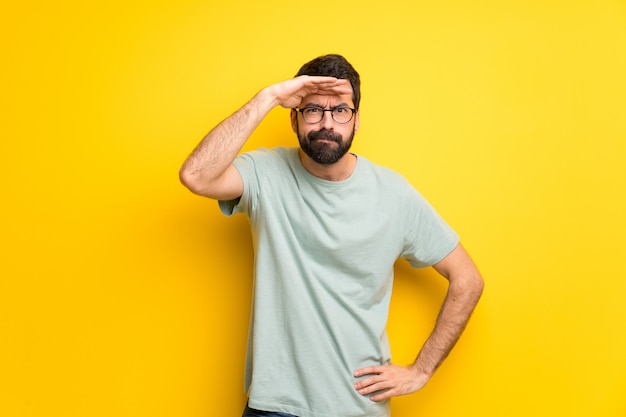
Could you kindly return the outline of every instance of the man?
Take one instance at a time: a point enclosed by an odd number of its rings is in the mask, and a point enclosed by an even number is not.
[[[408,182],[395,173],[348,151],[359,126],[360,80],[352,65],[340,55],[325,55],[304,65],[295,78],[264,88],[244,106],[213,129],[186,160],[180,172],[181,182],[196,194],[219,200],[220,208],[227,216],[240,211],[248,216],[252,228],[255,257],[255,282],[246,371],[246,388],[249,398],[244,416],[353,417],[389,416],[389,398],[412,393],[425,385],[456,343],[482,293],[483,280],[455,233]],[[448,292],[434,329],[413,364],[406,366],[392,364],[385,329],[392,286],[394,261],[401,256],[415,267],[432,266],[449,281]],[[245,142],[268,113],[277,105],[290,109],[291,125],[301,147],[262,149],[237,156]]]

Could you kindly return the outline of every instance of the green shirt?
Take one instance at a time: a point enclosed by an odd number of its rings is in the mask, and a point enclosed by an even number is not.
[[[252,231],[255,256],[254,275],[254,295],[249,335],[245,385],[251,408],[288,413],[303,417],[372,417],[389,415],[389,401],[375,403],[355,390],[353,372],[365,366],[387,364],[391,361],[386,329],[395,262],[401,256],[416,268],[435,264],[451,252],[458,243],[458,236],[407,181],[398,174],[358,156],[356,168],[350,177],[343,181],[327,181],[311,175],[301,164],[297,148],[262,149],[241,155],[234,162],[243,179],[244,190],[240,200],[219,202],[221,209],[227,216],[240,211],[248,216]]]

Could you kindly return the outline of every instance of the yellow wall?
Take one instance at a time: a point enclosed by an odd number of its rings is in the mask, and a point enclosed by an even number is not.
[[[459,232],[488,282],[485,295],[462,341],[430,384],[421,393],[393,400],[394,416],[626,416],[626,221],[626,2],[615,0],[559,1],[535,0],[336,2],[252,1],[67,1],[13,2],[0,8],[1,69],[0,150],[1,212],[0,303],[0,416],[151,416],[238,416],[245,400],[242,390],[243,360],[250,293],[251,249],[246,219],[222,217],[215,203],[192,195],[178,183],[177,168],[206,131],[267,84],[291,77],[303,62],[323,53],[340,52],[355,64],[363,78],[362,124],[353,149],[404,174]],[[389,326],[396,363],[411,361],[431,327],[446,288],[431,271],[415,271],[400,261]],[[295,144],[284,108],[274,110],[245,148]]]

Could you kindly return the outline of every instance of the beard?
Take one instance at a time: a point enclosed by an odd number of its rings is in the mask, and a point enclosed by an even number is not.
[[[353,127],[352,133],[344,141],[342,135],[326,129],[322,129],[318,131],[312,131],[305,135],[298,132],[298,138],[300,146],[304,153],[317,163],[324,165],[330,165],[335,163],[341,159],[350,149],[355,132]],[[324,139],[330,142],[322,142],[317,139]]]

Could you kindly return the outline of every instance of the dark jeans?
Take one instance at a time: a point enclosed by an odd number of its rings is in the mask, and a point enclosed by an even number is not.
[[[279,412],[263,411],[249,408],[246,404],[246,407],[243,413],[242,417],[298,417],[293,415]]]

